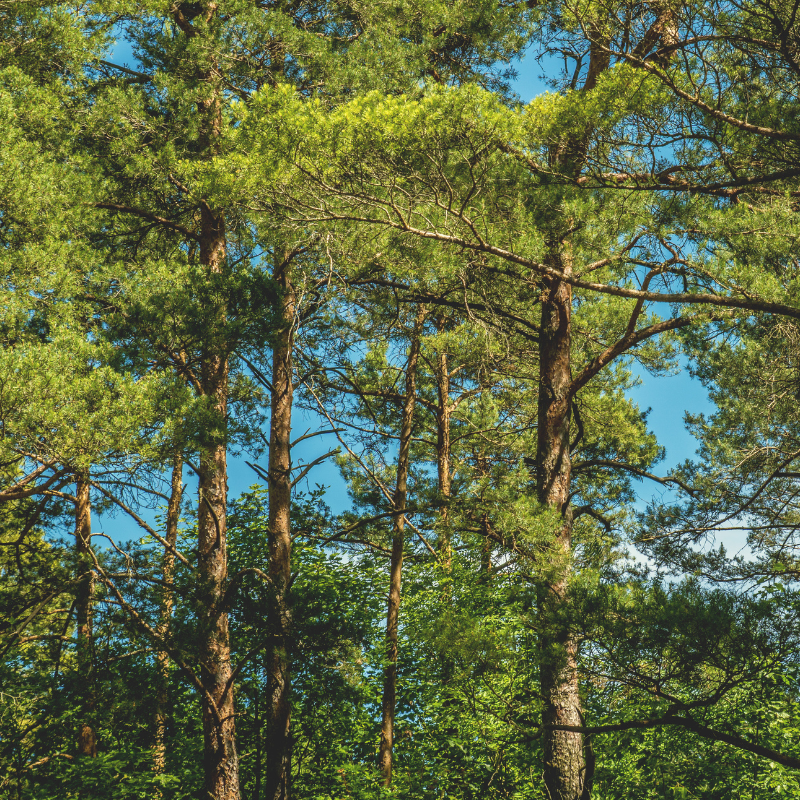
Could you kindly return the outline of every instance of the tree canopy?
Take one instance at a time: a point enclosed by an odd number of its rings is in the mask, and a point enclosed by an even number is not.
[[[288,2],[252,0],[146,3],[117,0],[46,4],[0,0],[0,651],[0,796],[21,800],[74,798],[583,800],[800,796],[799,704],[800,268],[798,262],[800,26],[795,5],[778,0],[735,2]],[[664,470],[665,448],[632,395],[642,380],[688,372],[708,390],[712,411],[685,419],[698,444],[695,456]],[[526,103],[514,92],[518,72],[540,70],[547,89]]]

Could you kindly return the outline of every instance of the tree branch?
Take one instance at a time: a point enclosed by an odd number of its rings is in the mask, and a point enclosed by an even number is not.
[[[548,725],[546,728],[588,734],[599,734],[617,732],[634,729],[645,729],[669,725],[683,727],[711,741],[719,741],[766,758],[774,762],[793,769],[800,769],[800,758],[795,757],[748,741],[737,735],[716,731],[688,717],[681,717],[668,714],[659,718],[647,720],[636,720],[609,725],[593,726]]]
[[[200,236],[181,224],[155,214],[146,210],[120,204],[105,202],[97,202],[84,204],[91,207],[116,211],[149,220],[180,233],[190,240],[196,241],[200,241]]]

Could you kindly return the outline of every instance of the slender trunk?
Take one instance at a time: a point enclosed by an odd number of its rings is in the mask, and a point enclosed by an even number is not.
[[[446,352],[438,351],[434,368],[437,390],[436,422],[437,426],[437,485],[440,505],[437,549],[440,563],[444,573],[441,601],[444,610],[453,606],[452,562],[452,543],[450,513],[451,484],[450,437],[451,416],[453,408],[450,398],[450,376],[448,356]],[[440,656],[441,666],[441,685],[444,690],[452,683],[455,671],[453,659],[449,653],[443,651]],[[458,731],[451,718],[443,730],[448,737],[455,736]],[[441,316],[436,319],[436,332],[444,331],[445,317]],[[455,706],[454,699],[447,691],[444,701],[445,707],[451,708]]]
[[[227,421],[229,389],[229,344],[225,339],[227,311],[224,301],[217,300],[205,310],[208,335],[201,349],[199,392],[207,401],[207,410],[213,415],[199,435],[198,507],[197,516],[198,543],[197,552],[199,652],[203,730],[204,800],[240,800],[238,756],[236,742],[229,620],[224,604],[228,565],[226,516],[227,506]],[[194,70],[198,124],[197,141],[203,161],[210,161],[221,152],[223,86],[213,47],[186,50],[186,71]],[[201,197],[198,204],[199,232],[196,245],[200,264],[209,280],[225,272],[226,248],[225,212],[211,205],[206,197]],[[192,7],[193,14],[186,16],[189,6],[178,2],[169,6],[172,19],[188,40],[205,35],[205,29],[219,12],[219,3],[214,0],[203,0]],[[204,52],[198,62],[193,52]]]
[[[405,511],[407,500],[407,484],[410,462],[410,452],[416,396],[416,375],[422,328],[425,316],[425,306],[419,306],[406,367],[405,397],[402,409],[396,485],[393,500],[394,507],[389,591],[386,624],[386,664],[383,689],[381,735],[379,749],[379,767],[385,787],[391,785],[392,777],[394,729],[396,699],[398,626],[404,543]]]
[[[572,541],[572,526],[569,502],[571,467],[569,450],[571,366],[570,362],[572,294],[570,285],[560,280],[550,280],[546,285],[542,301],[540,340],[540,379],[538,409],[537,489],[540,502],[559,511],[562,522],[555,534],[550,570],[540,594],[539,611],[541,658],[541,688],[544,699],[543,717],[544,733],[544,778],[549,800],[577,800],[588,797],[583,737],[578,733],[551,729],[552,725],[582,725],[582,715],[577,669],[577,641],[564,614],[567,603]],[[572,271],[569,257],[553,246],[551,257],[555,268],[568,274]]]
[[[256,691],[254,713],[254,720],[256,751],[255,776],[255,786],[253,800],[261,800],[262,761],[261,718],[260,710],[261,688],[261,683],[257,678],[256,683]]]
[[[268,609],[268,624],[271,635],[267,656],[268,686],[266,717],[266,758],[265,800],[288,800],[290,795],[291,755],[290,721],[291,717],[290,690],[291,685],[290,662],[292,616],[290,594],[291,570],[291,437],[293,391],[293,373],[292,350],[296,299],[291,270],[291,254],[286,253],[281,263],[277,264],[273,276],[282,293],[282,325],[276,336],[273,352],[269,463],[268,467],[269,489],[269,572],[274,592],[274,598]]]
[[[437,398],[437,470],[439,500],[441,504],[440,515],[440,530],[438,546],[439,556],[446,569],[450,568],[452,560],[452,547],[449,514],[449,506],[451,491],[450,450],[450,430],[452,407],[450,400],[450,376],[447,352],[438,352],[436,366]],[[444,319],[437,320],[437,330],[441,331],[444,326]]]
[[[200,645],[204,747],[204,795],[215,800],[239,800],[239,772],[235,730],[231,656],[228,613],[222,606],[227,578],[227,539],[226,521],[227,499],[227,449],[225,429],[228,397],[228,355],[223,345],[213,342],[202,352],[201,385],[203,395],[208,398],[218,420],[202,432],[198,486],[198,568],[202,608],[206,618],[200,620],[203,630]],[[222,272],[225,256],[225,227],[223,213],[214,211],[204,201],[201,208],[200,261],[209,274]],[[209,310],[214,315],[211,328],[223,325],[226,311],[223,306]]]
[[[183,486],[182,477],[183,459],[177,454],[173,462],[170,497],[167,508],[165,539],[172,549],[165,549],[162,564],[162,578],[164,584],[157,633],[162,640],[169,636],[174,600],[173,584],[176,542]],[[159,650],[156,655],[156,669],[157,675],[155,725],[155,739],[153,747],[153,771],[157,774],[163,774],[166,770],[166,758],[167,746],[166,739],[169,697],[168,692],[170,673],[170,659],[167,651]]]
[[[77,560],[78,580],[75,603],[76,607],[77,639],[77,665],[79,678],[82,689],[81,708],[82,716],[77,727],[77,750],[80,757],[97,757],[97,742],[92,720],[96,704],[93,648],[92,604],[94,589],[94,576],[91,559],[91,516],[90,485],[88,475],[78,474],[76,478],[75,541]]]

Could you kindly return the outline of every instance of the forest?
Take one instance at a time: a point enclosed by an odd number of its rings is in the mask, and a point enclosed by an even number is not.
[[[800,794],[800,0],[72,0],[50,3],[0,0],[0,798],[11,800],[763,800]],[[694,446],[671,464],[635,389],[658,376],[689,376],[708,393],[710,410],[685,416]],[[540,77],[533,99],[517,91],[522,72]],[[656,402],[681,409],[681,397],[664,393]]]

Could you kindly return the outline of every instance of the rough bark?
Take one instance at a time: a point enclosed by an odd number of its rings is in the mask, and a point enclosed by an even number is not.
[[[543,293],[541,314],[537,449],[537,491],[540,502],[558,511],[561,521],[552,545],[552,558],[539,600],[541,664],[541,690],[544,700],[543,714],[544,736],[544,778],[549,800],[578,800],[584,796],[586,772],[583,737],[578,732],[552,729],[553,725],[580,726],[582,713],[577,670],[577,642],[565,617],[568,595],[572,541],[572,524],[569,504],[571,465],[569,450],[571,365],[570,360],[572,295],[570,285],[560,280],[549,280]],[[554,244],[550,255],[554,266],[568,275],[572,272],[570,258]]]
[[[379,750],[379,768],[384,786],[390,786],[392,779],[394,731],[397,680],[398,628],[404,544],[405,511],[407,500],[407,485],[410,462],[410,452],[416,396],[416,376],[422,328],[425,316],[424,306],[420,306],[415,322],[406,368],[405,392],[401,416],[400,435],[396,484],[393,500],[392,546],[390,564],[390,579],[386,623],[386,663],[383,688],[381,732]]]
[[[201,373],[201,389],[218,419],[201,433],[198,490],[198,571],[203,632],[199,644],[201,668],[203,729],[204,735],[204,792],[214,800],[239,800],[239,772],[235,730],[231,656],[228,614],[222,605],[227,579],[226,511],[227,507],[227,446],[224,428],[227,417],[229,356],[223,347],[212,337],[202,354]],[[225,258],[225,226],[223,213],[215,211],[204,201],[201,208],[200,262],[210,274],[222,272]],[[214,315],[213,326],[224,324],[225,308],[215,307],[209,311]]]
[[[296,297],[292,281],[291,254],[286,254],[280,264],[276,264],[273,276],[282,294],[281,326],[276,335],[273,352],[269,463],[268,467],[269,489],[269,574],[274,595],[268,610],[268,628],[271,634],[267,657],[268,688],[266,702],[266,765],[265,800],[288,800],[290,792],[291,750],[290,724],[291,720],[290,690],[291,686],[290,662],[292,613],[290,596],[291,566],[291,433],[293,392],[293,368],[292,353]]]
[[[84,757],[97,757],[97,739],[92,719],[96,703],[93,643],[92,605],[94,590],[94,573],[91,566],[91,514],[90,485],[88,475],[78,474],[76,478],[75,539],[78,581],[75,600],[77,636],[77,666],[82,695],[81,699],[82,713],[76,732],[78,755]]]
[[[572,513],[569,503],[571,483],[570,437],[571,385],[571,330],[572,286],[552,276],[544,280],[541,315],[537,448],[537,491],[540,502],[558,511],[561,516],[561,524],[554,538],[550,571],[540,593],[539,608],[544,744],[544,779],[549,800],[590,800],[595,756],[590,742],[580,731],[583,721],[577,666],[578,642],[568,622],[568,589],[572,551]],[[582,91],[591,91],[610,64],[607,39],[600,24],[596,20],[587,22],[590,39],[589,64]],[[565,140],[551,155],[552,165],[565,175],[577,181],[584,163],[591,130],[587,129],[584,136]],[[572,276],[572,258],[561,234],[553,234],[546,265],[566,276]],[[658,19],[649,35],[667,45],[674,40],[674,19],[671,11],[657,8]],[[566,230],[570,226],[555,224],[555,230]]]
[[[588,800],[591,792],[593,754],[581,733],[551,727],[555,725],[573,726],[583,724],[577,665],[578,643],[568,623],[568,588],[571,569],[572,537],[570,433],[571,411],[571,339],[572,285],[555,277],[546,277],[543,286],[539,346],[540,367],[538,403],[536,476],[538,500],[559,512],[562,523],[554,535],[551,564],[539,597],[539,612],[544,739],[544,781],[549,800]],[[587,128],[585,135],[567,139],[551,152],[552,165],[565,175],[577,180],[583,167],[591,131]],[[590,91],[610,65],[605,38],[597,21],[589,21],[591,39],[588,67],[582,91]],[[546,264],[567,277],[572,277],[572,257],[563,232],[571,228],[567,220],[554,220]]]
[[[174,577],[175,552],[183,486],[182,477],[183,459],[177,455],[173,462],[170,497],[167,508],[165,539],[170,548],[165,548],[162,565],[163,590],[157,632],[160,639],[168,639],[174,603],[173,581]],[[160,649],[156,655],[157,683],[156,691],[155,738],[153,749],[153,770],[157,775],[166,772],[166,759],[167,745],[166,741],[169,697],[168,690],[170,674],[170,657],[166,651]]]
[[[204,750],[204,793],[207,800],[240,800],[239,769],[236,741],[229,621],[224,602],[228,568],[226,514],[227,510],[227,450],[226,431],[229,390],[229,353],[223,332],[227,311],[223,302],[215,302],[208,310],[209,334],[201,351],[200,389],[216,419],[200,434],[198,488],[198,536],[199,622],[202,628],[199,645],[201,671]],[[222,128],[222,88],[218,69],[212,58],[211,67],[204,65],[197,74],[198,85],[204,88],[198,93],[199,143],[207,159],[219,154]],[[207,198],[200,198],[199,262],[209,277],[224,272],[226,257],[225,211],[213,207]],[[183,5],[172,6],[173,20],[188,39],[201,35],[204,29],[184,14]],[[208,24],[219,11],[217,2],[206,0],[197,9]]]

